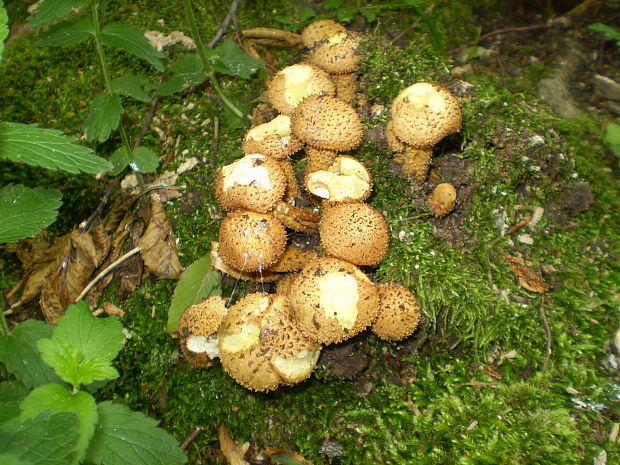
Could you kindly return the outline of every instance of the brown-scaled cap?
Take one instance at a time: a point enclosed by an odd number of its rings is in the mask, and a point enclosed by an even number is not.
[[[303,146],[302,142],[291,134],[290,117],[286,115],[280,115],[268,122],[258,125],[247,131],[242,144],[242,148],[245,154],[263,154],[275,158],[282,159],[300,150]]]
[[[435,188],[429,198],[429,201],[433,208],[434,215],[441,218],[453,210],[456,203],[457,195],[456,190],[453,185],[446,183],[442,183]]]
[[[420,318],[420,309],[415,295],[406,287],[395,282],[377,284],[377,289],[380,296],[380,309],[376,319],[372,325],[371,329],[379,338],[389,341],[397,341],[409,336],[414,332],[418,325]]]
[[[353,72],[358,68],[361,56],[359,48],[360,39],[357,34],[350,32],[340,32],[329,37],[325,40],[315,45],[308,54],[307,61],[311,64],[320,68],[331,74],[344,74]]]
[[[315,44],[340,33],[347,32],[346,28],[341,24],[329,19],[315,21],[304,28],[301,34],[303,42],[306,47],[311,47]]]

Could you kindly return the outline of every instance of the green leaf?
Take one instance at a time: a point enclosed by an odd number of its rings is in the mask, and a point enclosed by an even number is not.
[[[128,73],[111,81],[111,90],[115,93],[131,97],[146,103],[150,102],[151,97],[147,89],[149,90],[154,86],[144,75],[136,75],[132,73]]]
[[[163,58],[163,54],[155,49],[141,31],[129,25],[118,23],[111,23],[104,27],[99,36],[102,43],[105,45],[123,50],[145,60],[155,67],[160,72],[164,70],[163,64],[159,61]]]
[[[185,309],[190,306],[196,304],[213,295],[221,295],[221,274],[211,266],[210,255],[206,255],[193,263],[183,272],[175,289],[168,312],[167,332],[173,333],[177,331],[178,323],[180,317]]]
[[[105,160],[95,155],[92,149],[74,143],[72,139],[55,130],[39,128],[35,125],[7,122],[0,122],[0,157],[16,162],[21,162],[50,169],[59,169],[73,173],[85,172],[90,173],[96,173],[110,169],[110,164]]]
[[[604,35],[609,39],[616,41],[618,46],[620,47],[620,32],[617,30],[605,24],[601,23],[595,23],[587,27],[589,30],[600,33]]]
[[[113,164],[113,168],[109,172],[109,176],[116,176],[120,174],[127,166],[131,162],[131,158],[125,146],[121,146],[111,154],[109,161]]]
[[[255,73],[266,66],[266,63],[262,60],[247,56],[237,44],[231,41],[227,41],[213,50],[216,52],[210,59],[215,70],[223,74],[239,77],[243,79],[250,79],[251,75]]]
[[[340,8],[340,0],[326,0],[322,2],[321,7],[326,10],[334,10]]]
[[[45,465],[67,465],[73,462],[75,448],[78,438],[78,417],[75,413],[69,412],[53,413],[48,410],[39,414],[33,418],[28,419],[20,424],[17,420],[0,425],[0,461],[3,465],[12,464]],[[12,456],[15,461],[11,462],[2,460],[6,456]]]
[[[49,46],[57,46],[66,47],[74,45],[84,41],[95,34],[94,27],[91,18],[86,18],[71,22],[64,22],[51,26],[47,31],[42,34],[42,38],[33,45],[34,47]]]
[[[8,185],[0,189],[0,211],[4,212],[0,218],[0,243],[11,243],[27,237],[33,237],[42,229],[53,223],[57,216],[57,211],[61,204],[61,193],[57,190],[38,187],[33,189],[20,185]]]
[[[89,384],[96,380],[111,379],[117,377],[118,373],[111,363],[121,349],[123,340],[122,325],[116,317],[98,318],[92,315],[85,302],[81,301],[76,304],[69,306],[66,312],[59,320],[57,326],[53,329],[53,338],[39,340],[38,345],[42,359],[51,366],[61,378],[76,387],[82,384]]]
[[[620,145],[620,124],[613,122],[607,124],[605,132],[605,139],[608,144],[613,145]]]
[[[343,8],[338,11],[336,16],[339,22],[348,23],[352,21],[356,13],[355,14],[355,9],[351,8]]]
[[[53,19],[63,17],[70,13],[74,9],[79,8],[89,0],[43,0],[36,8],[33,13],[28,19],[29,24],[32,28],[43,24]]]
[[[74,394],[58,384],[47,384],[33,390],[21,403],[22,413],[20,417],[22,421],[34,418],[47,410],[53,413],[72,412],[78,416],[78,438],[73,449],[76,455],[72,463],[78,464],[85,458],[87,449],[90,441],[93,436],[98,418],[97,405],[93,396],[87,392],[81,391]]]
[[[201,62],[199,58],[196,54],[188,54],[183,57],[170,66],[170,71],[175,73],[163,80],[156,90],[155,95],[162,96],[168,96],[185,89],[199,85],[205,80],[206,76]]]
[[[8,454],[0,453],[0,462],[4,465],[31,465],[30,461],[29,463],[24,462],[19,459],[19,455],[15,454]]]
[[[131,160],[129,164],[133,171],[143,173],[152,173],[159,167],[159,157],[152,149],[142,146],[141,146],[132,151]]]
[[[183,464],[187,462],[187,458],[180,448],[177,440],[160,428],[156,427],[157,422],[141,413],[132,411],[123,405],[106,401],[98,405],[99,421],[87,454],[87,460],[97,465],[103,464],[108,465],[172,465]]]
[[[29,389],[21,383],[4,381],[4,382],[0,383],[0,425],[13,418],[18,417],[21,411],[20,406],[21,400],[28,395]]]
[[[8,15],[6,9],[3,5],[3,1],[0,0],[0,61],[2,61],[2,55],[4,47],[4,41],[8,35],[9,31],[8,22]]]
[[[362,10],[361,12],[367,22],[371,23],[377,20],[377,10],[372,9],[368,9],[366,10]]]
[[[119,94],[109,94],[103,91],[91,102],[89,114],[84,125],[86,138],[90,142],[97,140],[103,142],[108,139],[112,131],[117,130],[123,110]]]
[[[299,10],[298,15],[297,15],[300,22],[304,23],[316,17],[317,15],[315,10],[310,8],[303,8]]]

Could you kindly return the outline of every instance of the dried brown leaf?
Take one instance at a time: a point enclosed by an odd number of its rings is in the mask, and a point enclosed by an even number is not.
[[[218,431],[221,451],[231,465],[250,465],[244,458],[244,451],[242,446],[240,446],[231,439],[225,426],[221,425]]]
[[[306,459],[302,456],[294,452],[279,448],[275,447],[266,447],[264,451],[265,455],[270,458],[272,462],[279,463],[297,463],[301,465],[312,465],[312,462]]]
[[[540,273],[536,272],[527,266],[524,260],[520,258],[508,255],[504,257],[505,262],[510,266],[514,274],[517,276],[520,286],[530,291],[538,293],[544,293],[552,287],[545,283]]]

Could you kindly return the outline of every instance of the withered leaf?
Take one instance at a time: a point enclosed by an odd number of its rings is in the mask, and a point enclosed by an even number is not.
[[[245,452],[242,447],[237,444],[231,439],[225,426],[221,425],[218,430],[219,436],[220,447],[223,454],[231,465],[250,465],[244,458]]]
[[[177,278],[183,269],[178,257],[175,238],[172,229],[171,225],[166,216],[162,203],[156,195],[151,195],[151,216],[144,234],[139,241],[139,246],[141,249],[141,255],[145,265],[146,271],[160,278]]]
[[[505,262],[510,266],[514,274],[517,276],[520,286],[530,291],[538,293],[544,293],[552,287],[545,283],[540,273],[536,272],[527,266],[523,259],[509,255],[504,256]]]
[[[312,465],[312,462],[309,461],[302,456],[294,452],[279,448],[270,446],[265,448],[264,452],[267,457],[269,457],[272,462],[290,465],[296,464],[297,465]]]

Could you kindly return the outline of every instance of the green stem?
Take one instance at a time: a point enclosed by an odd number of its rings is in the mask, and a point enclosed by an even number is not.
[[[216,77],[214,69],[208,59],[205,46],[202,42],[198,29],[194,13],[191,4],[191,0],[183,0],[186,17],[190,27],[192,37],[195,43],[198,54],[212,87],[225,106],[239,118],[246,121],[249,118],[227,98]]]
[[[0,298],[0,336],[8,336],[9,334],[9,329],[8,324],[4,315],[4,298]]]

